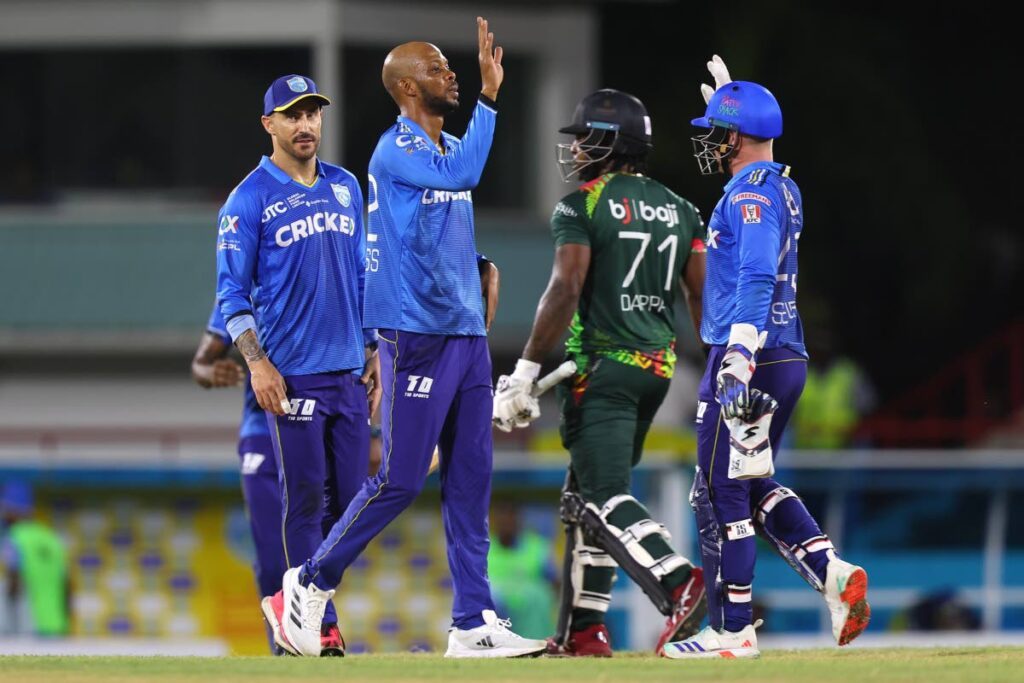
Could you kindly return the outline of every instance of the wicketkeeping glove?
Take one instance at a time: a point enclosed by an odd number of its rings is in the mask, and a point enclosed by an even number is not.
[[[532,389],[541,368],[540,364],[520,358],[513,375],[500,375],[494,397],[492,419],[494,426],[505,432],[510,432],[513,427],[524,428],[540,416],[539,401],[532,395]]]
[[[728,346],[716,378],[716,399],[722,407],[722,414],[725,419],[744,417],[749,403],[749,385],[756,366],[755,355],[766,337],[766,333],[759,334],[754,326],[746,323],[732,324]]]
[[[707,68],[715,80],[715,87],[705,84],[701,84],[700,90],[706,104],[709,102],[711,97],[717,89],[733,81],[723,60],[717,55],[713,55],[712,59],[707,62]]]
[[[727,423],[730,433],[730,461],[728,475],[729,479],[746,479],[770,477],[774,474],[773,455],[769,437],[771,420],[779,405],[770,395],[757,389],[750,389],[748,410],[745,417],[728,419]]]

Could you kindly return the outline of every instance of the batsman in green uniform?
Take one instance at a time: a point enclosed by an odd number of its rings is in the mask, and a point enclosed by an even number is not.
[[[578,178],[583,184],[556,204],[551,221],[556,250],[552,276],[537,310],[531,336],[512,375],[500,377],[494,400],[494,424],[504,431],[526,426],[539,415],[538,402],[531,392],[542,362],[568,328],[567,357],[577,363],[577,373],[557,388],[561,411],[561,437],[572,458],[560,509],[567,534],[559,628],[548,646],[551,653],[581,656],[611,656],[609,636],[604,620],[610,601],[616,566],[621,566],[668,619],[656,649],[664,643],[696,631],[706,610],[702,572],[674,551],[667,531],[631,493],[631,470],[639,461],[650,424],[666,393],[676,364],[674,304],[680,288],[685,293],[694,328],[699,331],[704,269],[704,225],[696,207],[644,173],[652,143],[650,118],[640,99],[608,88],[586,96],[577,107],[571,124],[559,130],[575,137],[572,143],[559,145],[558,156],[564,179]]]

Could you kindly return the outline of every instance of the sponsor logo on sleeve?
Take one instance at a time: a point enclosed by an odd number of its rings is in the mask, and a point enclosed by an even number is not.
[[[222,219],[219,226],[219,234],[224,235],[229,233],[233,233],[237,234],[239,217],[235,216],[225,215]]]
[[[578,216],[577,212],[572,207],[565,203],[560,201],[556,206],[553,212],[555,216],[561,215],[573,218]]]
[[[718,244],[717,239],[721,232],[720,230],[716,230],[710,227],[708,230],[706,244],[708,248],[717,249],[719,245]]]
[[[755,204],[746,204],[741,206],[741,213],[744,224],[757,224],[761,223],[761,207]]]
[[[761,194],[753,192],[742,192],[733,196],[730,203],[735,204],[747,200],[751,200],[760,202],[768,206],[772,206],[771,200],[765,196]]]

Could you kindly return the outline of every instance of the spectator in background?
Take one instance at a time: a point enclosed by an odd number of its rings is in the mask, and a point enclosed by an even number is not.
[[[542,638],[554,629],[555,596],[558,589],[558,572],[553,561],[551,540],[531,530],[523,530],[518,506],[510,501],[495,501],[491,514],[491,539],[488,557],[488,571],[494,600],[499,610],[506,612],[519,633],[528,638]]]
[[[35,518],[32,489],[26,482],[10,481],[4,485],[0,499],[0,518],[2,525],[0,536],[0,556],[7,572],[7,599],[14,631],[45,636],[66,636],[70,629],[70,605],[71,595],[67,554],[63,540],[52,528]],[[22,599],[26,602],[31,624],[18,624],[17,607]]]
[[[980,618],[975,611],[965,605],[958,597],[955,588],[946,588],[925,594],[903,612],[897,614],[892,624],[893,630],[926,631],[975,631],[981,628]]]
[[[810,359],[805,386],[794,416],[795,447],[803,449],[838,449],[848,446],[850,437],[861,417],[871,411],[875,402],[874,391],[866,375],[854,360],[842,354],[826,327],[815,332],[812,338],[815,342],[809,347]]]

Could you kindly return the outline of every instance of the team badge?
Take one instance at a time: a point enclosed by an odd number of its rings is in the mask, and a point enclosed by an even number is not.
[[[744,224],[752,224],[761,222],[761,206],[754,204],[746,204],[741,206],[743,221]]]
[[[297,76],[285,82],[293,92],[307,92],[308,86],[304,78]]]
[[[351,203],[351,195],[350,191],[346,186],[339,184],[331,184],[335,196],[337,200],[343,207],[348,208]]]

